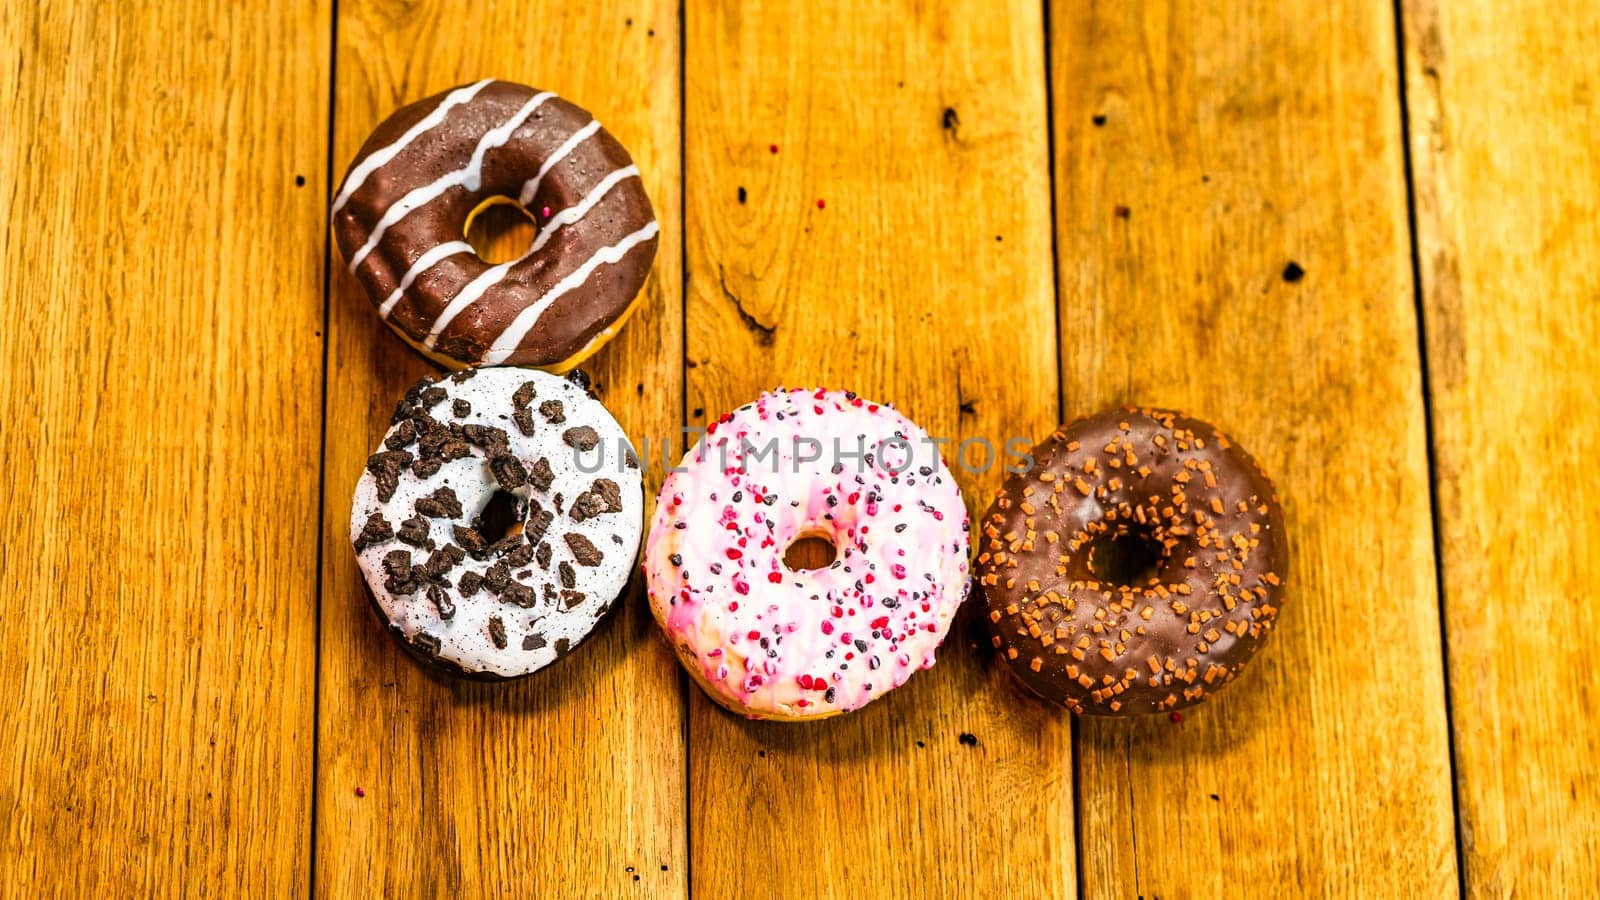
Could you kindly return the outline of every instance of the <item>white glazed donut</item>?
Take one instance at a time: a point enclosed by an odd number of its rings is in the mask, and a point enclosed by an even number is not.
[[[687,669],[719,704],[753,718],[796,720],[821,718],[856,709],[905,682],[914,671],[930,666],[968,590],[967,516],[958,488],[926,432],[893,409],[847,392],[778,389],[716,421],[662,488],[644,558],[652,611]],[[786,550],[798,539],[815,536],[833,541],[838,556],[827,568],[792,570],[784,562]]]
[[[371,456],[356,488],[350,523],[352,541],[379,615],[408,650],[444,671],[485,681],[530,675],[564,655],[587,636],[625,588],[642,533],[642,476],[631,446],[611,414],[575,380],[524,368],[467,369],[439,382],[424,377],[400,402],[382,448]]]

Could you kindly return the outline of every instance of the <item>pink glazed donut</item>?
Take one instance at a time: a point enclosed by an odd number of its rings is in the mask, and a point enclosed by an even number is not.
[[[721,705],[752,718],[799,721],[855,710],[903,683],[918,669],[929,668],[968,590],[968,521],[959,490],[927,433],[889,406],[870,402],[851,392],[777,389],[717,420],[663,484],[648,541],[644,565],[653,613],[690,674]],[[810,536],[833,542],[837,556],[826,568],[794,570],[784,563],[786,550],[796,541]]]

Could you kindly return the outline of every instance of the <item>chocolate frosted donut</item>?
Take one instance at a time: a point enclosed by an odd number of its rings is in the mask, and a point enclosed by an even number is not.
[[[978,575],[987,600],[993,643],[1021,682],[1041,696],[1083,714],[1112,715],[1174,710],[1198,702],[1233,679],[1270,633],[1282,601],[1287,549],[1276,493],[1257,462],[1208,423],[1161,409],[1114,409],[1078,421],[1054,433],[1033,449],[1034,467],[1009,478],[983,520]]]
[[[529,365],[562,372],[574,367],[611,337],[630,314],[656,253],[659,229],[636,167],[626,150],[586,111],[550,93],[503,81],[485,80],[436,95],[400,109],[383,122],[357,153],[331,209],[335,236],[349,268],[363,284],[383,320],[413,346],[451,369],[474,365]],[[478,210],[498,202],[514,202],[531,213],[540,229],[526,254],[514,261],[490,265],[464,239],[468,221]]]
[[[524,676],[550,664],[586,637],[613,604],[627,582],[642,534],[642,479],[638,463],[619,426],[604,407],[573,381],[531,369],[464,370],[439,383],[425,377],[402,400],[381,448],[371,456],[356,489],[350,523],[352,541],[380,618],[409,651],[445,671],[485,681]]]

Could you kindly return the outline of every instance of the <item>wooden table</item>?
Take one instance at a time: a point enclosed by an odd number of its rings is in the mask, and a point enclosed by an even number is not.
[[[1600,9],[1588,0],[936,3],[494,0],[100,3],[0,5],[0,460],[0,585],[4,590],[0,893],[319,895],[1206,897],[1591,895],[1600,869],[1600,616],[1589,566],[1600,560]],[[599,638],[559,666],[509,687],[436,681],[401,654],[368,612],[345,531],[352,486],[400,391],[431,366],[379,325],[359,287],[329,256],[329,191],[372,126],[400,104],[488,74],[553,88],[589,107],[634,151],[663,223],[661,247],[642,312],[590,366],[601,395],[636,438],[701,423],[779,383],[842,385],[897,404],[936,435],[1041,435],[1062,419],[1120,401],[1182,406],[1231,430],[1275,473],[1291,519],[1294,582],[1278,636],[1243,682],[1181,719],[1074,720],[1019,695],[959,629],[935,669],[858,714],[804,727],[752,724],[723,713],[686,682],[651,622],[638,585]],[[971,508],[984,508],[1000,474],[960,476]]]

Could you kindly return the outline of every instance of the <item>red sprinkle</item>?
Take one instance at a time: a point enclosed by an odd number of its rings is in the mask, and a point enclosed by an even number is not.
[[[1181,713],[1177,711],[1170,712],[1169,718],[1171,722],[1176,723],[1180,722],[1182,719]]]
[[[542,218],[549,219],[551,215],[551,211],[548,206],[544,206],[541,211],[542,213]]]
[[[738,549],[732,548],[728,548],[726,551],[727,559],[734,560],[741,558],[742,554]]]
[[[775,143],[770,145],[770,152],[773,154],[777,154],[779,151],[779,145]]]
[[[355,789],[355,795],[358,797],[365,797],[366,793],[363,787],[357,786]]]
[[[834,628],[832,622],[829,620],[824,620],[821,624],[821,632],[826,635],[832,635]]]
[[[817,199],[817,209],[826,209],[826,201],[823,199]]]
[[[778,584],[782,582],[782,574],[776,571],[768,573],[768,579],[770,583]]]
[[[889,622],[889,616],[882,616],[873,620],[870,624],[871,628],[880,630],[886,627]]]

